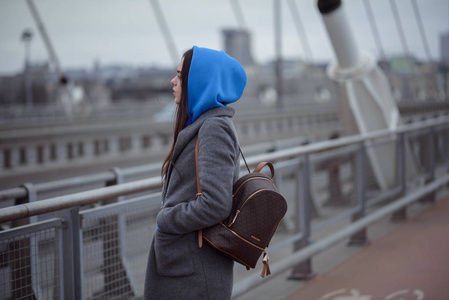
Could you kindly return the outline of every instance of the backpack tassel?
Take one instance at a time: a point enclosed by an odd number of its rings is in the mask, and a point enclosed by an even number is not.
[[[269,266],[269,257],[267,252],[265,248],[264,250],[263,261],[263,269],[261,275],[262,278],[271,274],[271,272]]]

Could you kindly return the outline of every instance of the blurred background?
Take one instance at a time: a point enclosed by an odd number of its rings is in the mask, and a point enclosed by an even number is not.
[[[90,166],[102,156],[108,166],[127,156],[137,157],[134,144],[139,144],[140,160],[131,164],[159,161],[171,139],[171,126],[174,110],[170,81],[184,51],[195,45],[223,50],[240,61],[248,73],[248,83],[243,99],[236,103],[237,117],[250,113],[273,114],[293,107],[312,115],[327,108],[336,110],[337,96],[335,86],[326,74],[326,69],[336,58],[315,0],[270,1],[266,0],[225,1],[183,0],[159,1],[155,0],[111,1],[1,0],[0,5],[0,115],[1,137],[0,156],[3,187],[17,185],[18,175],[34,174],[19,179],[37,181],[51,178],[43,175],[43,171],[51,169],[56,177],[66,165]],[[399,103],[446,102],[448,93],[447,74],[449,60],[449,0],[374,1],[344,0],[343,4],[358,48],[373,55],[389,80],[393,97]],[[330,124],[324,134],[292,133],[283,137],[301,137],[310,141],[328,138],[335,126]],[[130,132],[150,132],[142,137],[113,137],[117,142],[111,142],[108,136],[125,128]],[[244,138],[243,144],[276,140],[279,136],[266,136],[258,139]]]
[[[316,0],[122,0],[68,1],[46,0],[0,0],[0,299],[134,299],[141,299],[149,245],[156,226],[155,218],[160,208],[160,175],[161,163],[172,143],[175,106],[170,82],[183,53],[194,45],[225,51],[240,61],[249,77],[242,99],[235,103],[236,113],[233,119],[243,151],[249,162],[275,160],[277,186],[288,202],[289,209],[270,247],[272,262],[292,258],[292,254],[350,227],[354,233],[349,244],[365,245],[369,240],[359,220],[382,205],[386,205],[405,196],[421,200],[407,212],[414,216],[443,193],[447,197],[449,150],[449,0],[342,0],[342,6],[324,15],[319,12]],[[298,290],[298,281],[285,280],[288,269],[283,275],[238,299],[278,299]],[[442,258],[426,251],[421,258],[410,258],[409,243],[400,240],[407,258],[407,271],[411,260],[424,262],[427,272],[405,272],[426,277],[433,263],[440,271]],[[314,270],[322,274],[349,256],[342,242],[335,251],[318,260]],[[295,265],[289,278],[308,279],[313,277],[311,258],[318,250],[301,261],[293,260],[286,267]],[[251,276],[245,269],[236,267],[234,296],[247,290],[245,279]],[[435,272],[426,294],[446,290],[446,276]],[[392,265],[391,247],[386,247],[388,268],[377,267],[384,273],[378,277],[392,283],[405,282],[387,275]],[[425,231],[435,249],[444,252],[442,235],[432,235]],[[396,227],[388,221],[374,229],[377,236]],[[405,207],[392,216],[392,220],[406,220]],[[399,126],[409,124],[407,131],[395,131]],[[332,5],[340,1],[319,1]],[[383,286],[374,280],[375,290]],[[429,280],[413,280],[421,285]],[[430,229],[427,219],[421,225]],[[442,289],[434,288],[439,279]],[[411,240],[417,241],[416,229]]]

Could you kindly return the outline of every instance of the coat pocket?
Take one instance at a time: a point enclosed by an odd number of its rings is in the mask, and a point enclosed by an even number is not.
[[[194,272],[194,266],[188,243],[189,243],[188,235],[169,234],[156,231],[155,235],[154,246],[156,260],[157,270],[160,276],[173,277],[191,276]]]

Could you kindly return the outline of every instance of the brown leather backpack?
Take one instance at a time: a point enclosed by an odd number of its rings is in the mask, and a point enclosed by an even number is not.
[[[251,174],[242,152],[242,156],[248,169],[249,173],[241,177],[234,183],[233,190],[233,200],[232,210],[229,217],[218,224],[199,231],[199,247],[202,247],[203,239],[212,246],[235,261],[245,266],[248,270],[255,267],[263,251],[263,269],[261,275],[263,277],[271,274],[268,263],[269,259],[268,254],[266,249],[279,225],[287,210],[287,204],[283,196],[279,194],[273,181],[274,173],[274,168],[272,164],[268,162],[261,162]],[[197,140],[195,151],[196,174],[197,180],[197,197],[202,196],[198,170],[198,142]],[[265,174],[260,172],[264,166],[269,166],[271,173],[271,177]]]

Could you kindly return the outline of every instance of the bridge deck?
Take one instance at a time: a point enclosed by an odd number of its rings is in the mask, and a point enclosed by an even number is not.
[[[317,277],[289,296],[285,300],[303,299],[308,300],[419,300],[449,300],[449,198],[444,198],[421,214],[409,219],[396,230],[369,245],[364,249],[330,271]]]

